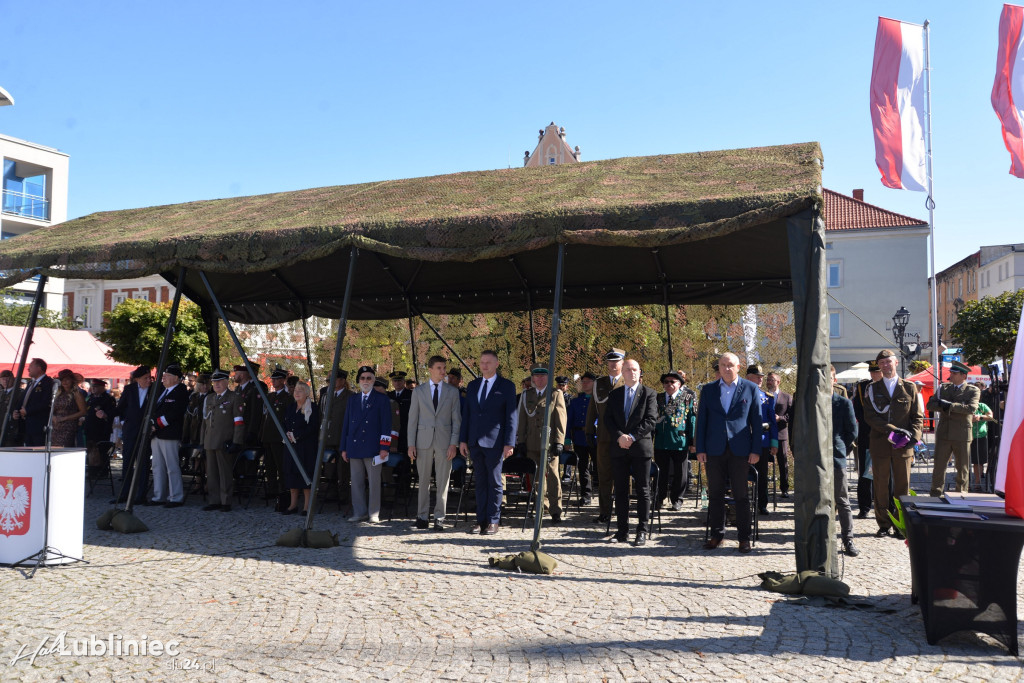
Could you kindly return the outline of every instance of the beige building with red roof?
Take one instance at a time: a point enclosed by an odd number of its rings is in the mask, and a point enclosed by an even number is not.
[[[828,316],[826,322],[829,331],[832,362],[840,372],[859,362],[874,358],[881,348],[896,348],[892,333],[892,317],[902,305],[911,313],[905,337],[912,349],[922,348],[921,359],[928,359],[930,345],[927,243],[929,231],[927,222],[880,208],[863,201],[863,190],[854,190],[852,197],[824,188],[828,298]]]

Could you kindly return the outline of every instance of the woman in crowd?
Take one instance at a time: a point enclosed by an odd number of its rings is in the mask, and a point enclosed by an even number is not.
[[[310,400],[311,392],[309,385],[299,381],[295,386],[293,395],[294,403],[288,405],[283,425],[288,439],[293,445],[305,472],[312,478],[315,465],[320,427],[320,414],[318,406]],[[304,503],[300,513],[306,514],[308,510],[310,490],[295,464],[290,454],[286,451],[283,458],[284,482],[290,493],[290,506],[281,513],[290,514],[299,512],[298,499],[300,489],[302,490]]]
[[[74,372],[66,368],[59,372],[58,377],[60,385],[53,406],[52,434],[51,445],[55,448],[73,447],[77,444],[78,420],[86,415],[87,407],[81,392],[75,381]]]

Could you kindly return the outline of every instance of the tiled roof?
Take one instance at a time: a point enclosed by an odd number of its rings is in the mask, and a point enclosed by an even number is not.
[[[881,208],[825,188],[823,189],[824,201],[825,227],[827,231],[844,230],[928,226],[927,222]]]

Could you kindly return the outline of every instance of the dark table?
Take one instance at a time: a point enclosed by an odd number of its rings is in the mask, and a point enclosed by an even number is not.
[[[934,645],[940,639],[955,632],[968,630],[989,634],[1005,645],[1014,656],[1018,655],[1017,623],[1017,573],[1024,541],[1024,520],[1008,516],[1000,509],[976,507],[973,511],[989,519],[969,519],[926,515],[914,506],[944,504],[944,499],[921,496],[904,496],[900,498],[905,512],[912,576],[912,603],[920,604],[928,643]],[[945,504],[943,509],[970,512],[972,508]]]

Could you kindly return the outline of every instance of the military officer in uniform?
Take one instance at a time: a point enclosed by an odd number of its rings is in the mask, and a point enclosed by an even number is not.
[[[394,371],[388,375],[394,386],[394,390],[388,392],[388,396],[399,405],[399,434],[397,442],[397,452],[403,455],[407,455],[408,449],[407,429],[412,397],[412,391],[406,388],[406,381],[407,373],[403,371]]]
[[[205,469],[205,462],[201,457],[202,450],[201,433],[203,418],[203,404],[207,394],[211,389],[211,373],[199,373],[196,379],[194,390],[190,396],[184,422],[182,440],[183,444],[191,447],[192,451],[189,464],[189,468],[194,475]]]
[[[263,406],[261,398],[255,384],[255,379],[250,377],[246,365],[234,365],[234,377],[236,384],[235,392],[241,397],[243,408],[243,417],[246,426],[243,445],[249,447],[257,447],[261,446],[260,433],[260,427],[262,423],[263,411]],[[254,372],[259,373],[260,365],[255,363],[251,363]]]
[[[241,451],[245,436],[245,427],[242,398],[228,388],[229,375],[226,371],[218,369],[211,374],[213,390],[206,396],[203,406],[203,420],[201,430],[201,442],[206,452],[207,484],[209,504],[204,507],[204,511],[220,510],[226,512],[231,510],[230,503],[234,485],[233,468],[236,454]]]
[[[531,371],[532,388],[522,391],[518,407],[517,443],[526,443],[526,455],[540,468],[543,445],[542,432],[546,413],[551,413],[549,447],[545,478],[546,499],[543,503],[543,512],[550,512],[553,525],[562,522],[561,482],[558,472],[559,462],[565,438],[567,419],[566,405],[563,392],[555,387],[551,393],[551,407],[547,408],[545,393],[549,379],[549,369],[541,364],[534,364]]]
[[[622,349],[612,348],[604,356],[609,375],[600,377],[595,381],[592,399],[588,406],[585,433],[588,439],[596,439],[596,468],[598,476],[599,502],[599,515],[594,521],[600,524],[606,524],[610,521],[612,512],[612,501],[613,475],[610,453],[611,436],[607,432],[604,423],[604,415],[609,394],[614,389],[624,385],[622,377],[622,366],[626,354]]]
[[[263,410],[260,438],[264,448],[264,465],[266,476],[267,497],[278,499],[284,491],[281,482],[283,474],[283,461],[286,449],[281,435],[269,414],[266,405]],[[272,388],[268,393],[269,403],[279,421],[283,425],[288,406],[295,401],[285,388],[289,372],[278,366],[270,376]]]
[[[955,457],[956,479],[956,492],[965,492],[969,490],[969,466],[970,446],[973,436],[973,417],[980,401],[980,390],[966,382],[969,368],[961,362],[953,361],[950,370],[950,382],[941,384],[939,391],[930,398],[927,404],[927,410],[941,413],[935,433],[934,465],[930,496],[942,496],[946,470],[951,454]]]
[[[870,427],[869,445],[872,462],[875,514],[879,529],[876,535],[882,537],[892,534],[892,523],[888,515],[889,485],[890,474],[893,479],[893,497],[908,495],[914,444],[922,437],[924,409],[916,384],[900,379],[896,373],[899,361],[896,353],[884,348],[876,358],[883,377],[869,385],[866,391],[865,419]],[[902,535],[897,529],[895,536],[902,539]]]

